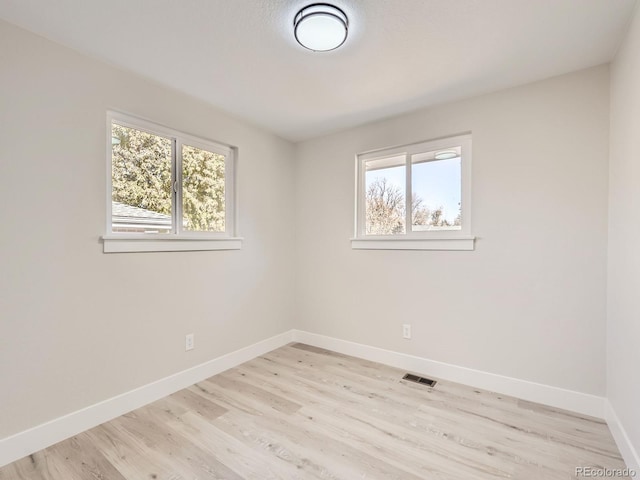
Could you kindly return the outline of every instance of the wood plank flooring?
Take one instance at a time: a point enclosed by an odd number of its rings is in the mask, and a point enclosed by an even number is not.
[[[306,479],[395,479],[399,480],[576,479],[576,467],[626,468],[604,421],[441,380],[434,388],[402,380],[401,370],[300,344],[290,344],[32,455],[0,469],[0,480],[103,480]]]

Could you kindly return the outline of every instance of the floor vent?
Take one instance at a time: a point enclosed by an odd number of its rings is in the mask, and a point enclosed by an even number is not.
[[[435,386],[437,382],[434,380],[407,373],[403,377],[404,380],[408,380],[413,382],[422,384],[426,385],[430,387],[434,387]]]

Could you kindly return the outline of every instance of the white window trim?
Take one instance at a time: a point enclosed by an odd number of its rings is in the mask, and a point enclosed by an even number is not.
[[[354,236],[351,240],[352,249],[360,249],[423,250],[475,250],[475,238],[471,233],[471,160],[472,155],[471,142],[471,133],[412,144],[364,152],[356,155],[355,164],[356,177],[355,192],[355,215]],[[462,150],[461,157],[461,202],[462,224],[460,230],[440,230],[417,232],[408,231],[404,234],[392,235],[365,235],[366,210],[365,199],[365,162],[376,159],[397,156],[404,156],[406,164],[406,198],[411,198],[412,193],[411,170],[411,156],[419,153],[450,148],[455,146],[460,146]],[[411,212],[407,208],[407,225],[410,225]]]
[[[106,232],[102,237],[104,253],[190,251],[217,250],[237,250],[242,248],[242,239],[237,232],[238,218],[236,178],[237,166],[237,153],[235,148],[212,141],[193,136],[137,117],[113,111],[107,111],[106,137],[107,141],[106,150],[107,165]],[[182,182],[182,165],[181,148],[183,144],[225,155],[225,232],[185,232],[181,224],[177,219],[182,218],[182,187],[174,193],[174,209],[172,232],[160,234],[130,233],[112,232],[112,125],[113,121],[121,125],[171,139],[173,143],[172,149],[175,154],[175,167],[172,172],[174,185]]]
[[[226,250],[236,250],[241,249],[243,239],[239,237],[217,238],[208,238],[200,236],[196,237],[188,237],[184,236],[178,237],[164,238],[171,234],[161,234],[161,237],[152,237],[151,234],[145,234],[144,238],[140,238],[139,234],[112,234],[102,236],[104,253],[147,252],[193,251]]]

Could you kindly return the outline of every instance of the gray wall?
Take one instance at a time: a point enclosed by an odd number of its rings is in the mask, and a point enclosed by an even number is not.
[[[637,455],[640,451],[640,383],[637,378],[640,365],[640,253],[638,240],[640,236],[640,16],[637,11],[626,39],[612,65],[611,74],[611,104],[609,238],[607,355],[607,396],[622,424]]]
[[[0,21],[0,245],[0,438],[36,425],[290,329],[293,321],[293,257],[293,145],[191,98],[83,56]],[[191,134],[235,145],[239,148],[239,178],[240,234],[246,238],[242,251],[127,254],[103,254],[99,238],[105,230],[106,175],[105,138],[107,108],[124,111]],[[191,353],[184,350],[184,334],[194,332],[196,347]]]
[[[609,119],[608,68],[603,66],[379,122],[297,145],[296,203],[297,269],[297,327],[309,331],[457,365],[597,395],[605,394],[605,343],[608,125]],[[353,235],[354,189],[354,155],[358,152],[467,132],[473,131],[472,230],[478,238],[475,251],[352,251],[349,240]],[[402,323],[413,324],[413,340],[402,340]]]

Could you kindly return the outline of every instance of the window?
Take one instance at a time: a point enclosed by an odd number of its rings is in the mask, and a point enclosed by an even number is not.
[[[194,137],[157,125],[121,114],[108,113],[108,217],[107,234],[103,238],[105,252],[196,250],[239,249],[242,240],[235,237],[234,196],[234,148]]]
[[[471,134],[364,153],[357,155],[356,230],[352,248],[373,249],[415,249],[470,250],[474,249],[474,238],[470,234],[470,204]]]

